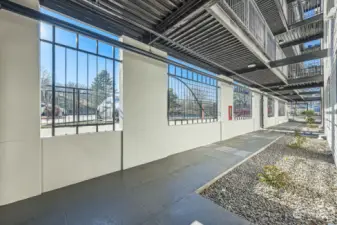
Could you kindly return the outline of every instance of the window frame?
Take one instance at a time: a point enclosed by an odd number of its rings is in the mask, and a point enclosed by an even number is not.
[[[267,104],[267,110],[268,118],[276,117],[275,116],[275,99],[274,99],[270,97],[268,97]],[[270,103],[272,100],[271,109],[272,109],[271,114],[269,111]]]
[[[252,119],[253,114],[252,109],[253,109],[252,104],[253,103],[252,100],[253,97],[252,92],[249,88],[243,87],[239,85],[234,85],[233,88],[233,116],[234,120],[241,120]],[[235,102],[236,99],[235,98],[236,94],[238,96],[242,95],[244,98],[242,99],[245,99],[247,97],[249,101],[249,114],[247,115],[244,114],[243,116],[236,116],[237,105]],[[248,91],[248,93],[243,93],[246,91]]]
[[[52,103],[46,103],[51,105],[51,121],[50,125],[47,118],[47,125],[42,123],[42,114],[41,116],[40,127],[41,131],[46,128],[51,128],[51,136],[72,135],[76,135],[86,133],[93,133],[93,131],[81,132],[80,133],[79,128],[84,127],[95,127],[95,132],[116,131],[116,113],[121,110],[116,108],[117,98],[116,92],[120,84],[116,82],[118,75],[116,69],[121,67],[123,61],[116,55],[116,51],[122,51],[119,47],[105,41],[96,38],[86,34],[59,26],[48,22],[40,22],[40,27],[44,25],[48,27],[52,26],[52,39],[48,36],[43,37],[40,33],[39,44],[49,44],[52,48],[51,56],[52,60],[51,83]],[[81,95],[85,92],[88,94],[91,90],[88,83],[86,88],[79,87],[79,82],[78,77],[79,70],[78,68],[80,63],[79,56],[81,54],[85,54],[87,58],[86,60],[87,68],[86,75],[87,81],[89,78],[89,57],[96,57],[96,67],[97,73],[94,74],[96,78],[98,74],[98,61],[103,59],[105,64],[105,71],[111,79],[112,84],[111,93],[107,96],[107,89],[105,89],[105,98],[102,103],[96,106],[96,115],[95,122],[89,122],[89,114],[86,115],[86,121],[80,119]],[[63,87],[58,86],[56,83],[56,48],[63,48],[66,56],[68,50],[75,51],[76,57],[74,60],[76,60],[76,87],[68,87],[66,82]],[[57,115],[55,115],[56,105],[56,93],[59,88],[63,88],[65,93],[64,101],[67,101],[67,97],[68,89],[74,89],[77,95],[76,100],[73,96],[72,100],[77,108],[77,115],[73,116],[73,123],[67,123],[68,118],[65,118],[65,122],[57,124]],[[98,107],[111,97],[115,103],[110,107],[112,112],[111,121],[107,121],[106,117],[106,113],[104,113],[104,121],[99,122],[98,115]],[[56,29],[59,29],[63,31],[72,33],[76,35],[76,46],[59,43],[56,39]],[[94,40],[95,44],[95,52],[91,52],[80,48],[79,37],[80,36]],[[112,48],[111,57],[104,54],[100,54],[99,43],[102,43]],[[75,128],[75,132],[57,135],[55,131],[58,128],[71,128],[69,127]],[[107,130],[100,130],[101,126],[107,126],[107,125],[112,127]],[[110,64],[112,70],[107,71],[107,63]],[[88,96],[86,106],[89,107]],[[65,70],[67,70],[67,66],[65,63]],[[65,104],[65,111],[68,111]],[[42,90],[40,86],[40,91],[42,94]],[[48,136],[42,136],[40,137],[50,137]],[[119,68],[119,73],[122,71]],[[72,114],[75,114],[74,109]],[[42,66],[40,61],[40,68]],[[95,97],[98,98],[99,94]]]
[[[285,106],[286,108],[286,103],[281,101],[278,101],[278,117],[281,117],[286,116],[285,110],[286,112],[285,108],[286,110]],[[283,107],[283,111],[280,111],[281,107],[280,108],[281,104]],[[280,112],[284,112],[282,113],[283,115],[280,114]]]
[[[210,123],[218,121],[219,93],[218,81],[214,78],[209,77],[204,75],[205,73],[199,70],[192,68],[183,67],[171,64],[168,64],[168,68],[167,103],[167,119],[169,125],[182,125],[189,124]],[[197,90],[205,93],[210,98],[208,104],[213,104],[209,111],[205,110],[205,108],[201,109],[200,105],[205,101],[205,99],[199,100],[201,99],[196,100],[198,94],[192,91],[193,88],[197,88]],[[170,99],[173,94],[179,98],[176,100],[184,102],[184,108],[182,109],[183,115],[179,114],[177,110],[171,111]],[[181,92],[184,87],[188,94],[184,93],[185,99],[179,97],[179,91]],[[195,110],[200,110],[200,115],[188,115],[188,113],[195,112]],[[196,107],[189,108],[188,107],[186,111],[186,105],[185,101],[187,104],[196,105]],[[173,85],[179,89],[172,94],[170,89],[174,92],[171,85]],[[213,115],[207,116],[206,113],[213,113]],[[176,116],[178,118],[173,118]]]

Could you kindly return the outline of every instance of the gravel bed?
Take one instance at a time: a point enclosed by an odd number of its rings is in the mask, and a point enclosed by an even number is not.
[[[332,223],[337,225],[337,171],[331,154],[328,150],[326,141],[315,139],[308,139],[304,146],[305,149],[292,149],[286,145],[294,140],[292,136],[285,136],[262,152],[248,160],[221,178],[200,194],[228,210],[244,218],[254,224],[266,225],[291,224],[301,224],[316,225]],[[264,165],[275,165],[283,171],[288,172],[290,179],[290,184],[284,189],[278,190],[258,180],[257,174],[263,172]]]

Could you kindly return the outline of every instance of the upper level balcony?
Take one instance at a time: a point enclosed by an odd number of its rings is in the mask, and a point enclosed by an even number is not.
[[[310,20],[320,19],[320,15],[321,17],[323,13],[323,5],[321,0],[298,0],[296,1],[290,2],[288,5],[288,25],[291,27],[305,20],[311,21]]]
[[[265,53],[270,61],[279,60],[285,58],[285,55],[275,38],[265,19],[255,1],[251,0],[221,0],[220,3],[223,9],[228,12],[235,15],[239,21],[241,26],[259,46],[261,50]],[[288,69],[287,65],[282,67],[278,67],[278,70],[286,77],[288,73]]]

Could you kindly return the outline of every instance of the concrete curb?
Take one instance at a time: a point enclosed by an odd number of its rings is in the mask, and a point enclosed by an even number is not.
[[[204,185],[197,189],[195,192],[199,194],[203,191],[209,187],[222,177],[234,169],[242,164],[248,160],[266,149],[277,141],[281,138],[285,136],[283,135],[281,135],[281,136],[277,138],[270,143],[260,149],[254,153],[250,155],[249,156],[227,170],[214,178],[208,182]]]

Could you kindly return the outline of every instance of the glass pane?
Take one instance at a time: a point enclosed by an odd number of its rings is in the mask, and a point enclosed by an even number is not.
[[[44,40],[53,41],[52,38],[53,40],[53,30],[52,25],[41,22],[40,25],[40,38]]]
[[[40,42],[40,83],[41,101],[40,105],[41,123],[41,136],[44,137],[50,137],[51,135],[51,125],[52,121],[50,117],[47,116],[46,111],[46,107],[51,106],[52,102],[52,90],[51,86],[52,82],[52,45],[48,43],[44,42]]]
[[[66,85],[67,87],[76,88],[77,86],[77,51],[69,49],[66,49],[66,73],[65,77],[66,81]]]
[[[98,45],[98,54],[100,54],[100,55],[108,57],[113,58],[113,46],[110,45],[103,42],[100,42],[99,40]]]
[[[88,53],[78,52],[78,87],[87,89],[89,85],[88,82]]]
[[[175,66],[171,65],[169,65],[169,74],[174,75],[175,73]]]
[[[55,42],[60,44],[76,48],[76,42],[77,36],[76,38],[76,33],[72,32],[56,27],[55,30]]]
[[[115,59],[121,60],[121,49],[117,47],[114,47],[115,57]]]
[[[97,45],[96,47],[97,44],[95,39],[92,39],[82,35],[79,35],[79,49],[90,52],[95,53],[96,53],[96,49]]]
[[[181,68],[180,67],[176,67],[176,74],[177,76],[181,76]]]

